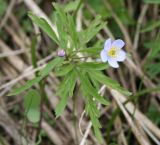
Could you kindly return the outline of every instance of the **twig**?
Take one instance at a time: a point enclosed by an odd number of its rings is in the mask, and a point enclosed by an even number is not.
[[[146,141],[139,129],[136,127],[130,116],[127,112],[123,105],[122,104],[119,100],[118,97],[119,97],[117,93],[117,91],[111,89],[111,93],[114,98],[119,106],[125,117],[126,117],[127,121],[129,124],[135,136],[141,145],[150,145],[150,143]]]
[[[146,13],[149,6],[148,4],[145,4],[143,7],[137,22],[136,30],[134,39],[133,48],[135,50],[137,50],[138,46],[139,37],[141,25],[142,25],[143,19]]]
[[[3,58],[12,56],[17,55],[23,54],[24,53],[29,52],[29,50],[21,49],[19,50],[17,50],[8,52],[0,53],[0,59]]]
[[[160,145],[160,141],[158,141],[158,140],[147,127],[143,124],[142,125],[142,126],[145,131],[150,137],[157,145]]]
[[[37,64],[44,64],[44,65],[37,67],[39,68],[33,69],[31,68],[33,67],[29,67],[25,70],[23,71],[25,72],[21,73],[23,74],[18,77],[5,84],[4,83],[1,87],[0,85],[0,90],[15,84],[16,83],[24,78],[34,74],[36,71],[40,70],[45,67],[45,64],[44,63],[52,58],[55,54],[52,54],[48,56],[44,59],[38,62],[40,63]]]
[[[52,142],[56,145],[64,145],[64,144],[57,134],[48,123],[43,120],[42,121],[41,125],[44,130],[45,130]]]

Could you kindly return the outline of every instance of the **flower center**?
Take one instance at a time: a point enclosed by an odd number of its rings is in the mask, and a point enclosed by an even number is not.
[[[116,57],[116,53],[117,49],[116,47],[112,47],[108,52],[108,56],[113,57],[111,58],[115,58]]]

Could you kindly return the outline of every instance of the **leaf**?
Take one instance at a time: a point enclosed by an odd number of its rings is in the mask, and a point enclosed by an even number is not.
[[[160,64],[159,62],[160,58],[159,57],[160,53],[160,49],[159,40],[160,40],[158,37],[158,39],[151,42],[144,43],[144,45],[145,47],[150,49],[151,50],[147,58],[147,60],[145,64],[145,68],[147,73],[148,73],[151,78],[154,78],[160,74],[160,66],[159,68]]]
[[[119,84],[114,80],[113,80],[110,78],[104,75],[99,71],[89,71],[89,73],[88,71],[89,75],[99,82],[106,85],[108,87],[116,90],[126,95],[131,95],[131,92],[128,91],[120,86],[120,84]]]
[[[16,89],[14,89],[11,91],[12,92],[7,95],[10,96],[11,96],[19,94],[28,89],[35,84],[39,82],[42,78],[41,77],[37,77],[33,79],[28,81],[25,85],[18,88]]]
[[[52,60],[46,65],[44,69],[42,69],[39,73],[39,75],[44,77],[45,76],[46,76],[57,66],[61,64],[62,64],[62,63],[64,60],[64,58],[60,57],[58,57]]]
[[[93,126],[96,137],[101,144],[103,141],[102,136],[100,131],[101,125],[98,119],[99,115],[100,117],[100,112],[97,108],[95,102],[94,103],[92,99],[89,99],[86,106],[86,111],[90,118]]]
[[[160,4],[160,0],[142,0],[146,3],[153,4]]]
[[[72,70],[74,66],[71,64],[67,65],[61,67],[57,70],[56,70],[55,74],[57,75],[55,76],[63,76],[67,74]]]
[[[35,123],[39,122],[40,118],[40,111],[36,108],[37,109],[34,108],[30,108],[27,114],[27,117],[30,122]]]
[[[160,39],[153,41],[145,43],[144,44],[145,49],[146,48],[150,48],[151,49],[151,53],[148,54],[150,55],[146,58],[149,60],[151,60],[155,58],[159,58],[160,48],[160,47],[159,43]]]
[[[81,52],[85,52],[89,54],[98,54],[99,55],[101,50],[102,50],[101,46],[99,47],[93,46],[95,47],[90,47],[83,49],[85,48],[78,50]]]
[[[5,12],[7,9],[6,10],[7,6],[7,1],[1,0],[0,1],[0,17],[2,17]]]
[[[110,66],[106,63],[94,62],[84,62],[79,64],[78,63],[78,67],[82,68],[80,69],[93,70],[104,70],[108,68]]]
[[[160,112],[158,108],[158,106],[157,108],[154,104],[150,104],[148,111],[146,114],[155,124],[157,124],[158,127],[160,124],[160,118],[159,115],[160,117]]]
[[[61,98],[60,102],[58,103],[55,109],[56,118],[57,117],[59,117],[61,115],[65,108],[67,104],[69,96],[67,95],[63,95]]]
[[[73,95],[74,88],[76,83],[76,76],[77,76],[75,71],[73,70],[69,73],[71,74],[67,74],[67,75],[62,83],[61,83],[57,93],[57,95],[61,96],[61,100],[60,101],[57,105],[55,109],[56,117],[59,117],[61,115],[67,104],[69,97],[72,97]]]
[[[83,74],[79,73],[79,75],[81,83],[82,86],[84,91],[94,98],[99,102],[102,104],[107,105],[109,105],[109,102],[100,95],[99,95],[97,90],[93,87],[88,78],[86,75],[87,74]]]
[[[80,0],[76,0],[78,1],[70,1],[64,5],[64,11],[67,12],[73,11],[76,10],[76,9],[78,5]]]
[[[33,79],[28,81],[25,85],[11,91],[11,94],[10,92],[9,96],[16,95],[23,92],[24,91],[28,89],[32,86],[40,81],[50,73],[50,71],[52,71],[57,65],[61,64],[64,60],[65,59],[59,57],[57,58],[56,58],[51,61],[46,65],[44,69],[41,70],[38,74],[39,76]]]
[[[32,122],[32,123],[36,123],[39,122],[40,118],[40,109],[39,111],[40,106],[40,102],[41,98],[39,92],[36,90],[31,90],[28,92],[27,93],[24,98],[24,103],[25,111],[27,115],[28,120]]]
[[[59,44],[62,49],[66,49],[67,47],[66,48],[67,44],[67,40],[68,42],[67,37],[66,28],[63,26],[66,26],[63,21],[65,21],[61,19],[63,18],[61,18],[59,13],[56,12],[55,22],[56,22],[57,29],[59,37],[59,41],[60,43]],[[65,23],[67,23],[66,21]],[[66,18],[66,15],[65,16]]]
[[[31,90],[28,92],[27,93],[24,98],[24,106],[26,110],[30,108],[39,108],[40,104],[41,97],[40,96],[39,92],[36,90]]]
[[[68,23],[66,14],[65,13],[61,5],[60,5],[56,3],[52,3],[55,9],[56,9],[55,16],[55,21],[59,37],[59,42],[60,42],[59,44],[61,48],[65,49],[67,48],[67,44],[68,40],[67,34],[66,31],[67,33],[66,27]]]
[[[90,26],[85,30],[82,30],[79,34],[79,39],[81,43],[81,45],[83,45],[89,42],[100,30],[106,26],[106,24],[104,21],[103,23],[100,16],[97,16],[95,20],[91,22]]]
[[[44,31],[50,38],[58,44],[59,44],[59,42],[56,34],[52,28],[44,18],[40,18],[36,16],[36,15],[31,12],[28,13],[28,14],[32,21]]]
[[[141,30],[142,33],[149,32],[158,27],[160,27],[160,20],[155,20],[157,21],[153,21],[149,23],[142,29]]]
[[[77,44],[78,46],[78,37],[75,23],[74,22],[73,16],[70,16],[68,13],[67,17],[68,21],[67,26],[68,32],[73,42],[72,41],[73,45],[72,43],[73,46],[72,47],[77,49],[78,48]]]

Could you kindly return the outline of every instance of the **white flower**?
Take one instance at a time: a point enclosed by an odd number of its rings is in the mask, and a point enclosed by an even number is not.
[[[117,62],[123,62],[126,58],[126,53],[125,51],[121,49],[125,44],[125,43],[123,40],[119,39],[113,41],[113,43],[111,38],[110,38],[106,40],[104,45],[104,49],[102,50],[100,54],[102,62],[107,62],[108,60],[109,65],[113,67],[114,68],[118,68],[119,66]]]

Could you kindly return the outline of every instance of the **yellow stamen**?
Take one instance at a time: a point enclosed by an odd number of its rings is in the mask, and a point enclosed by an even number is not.
[[[116,54],[117,48],[118,47],[112,47],[108,52],[108,56],[113,57],[111,58],[115,58],[117,53]]]

